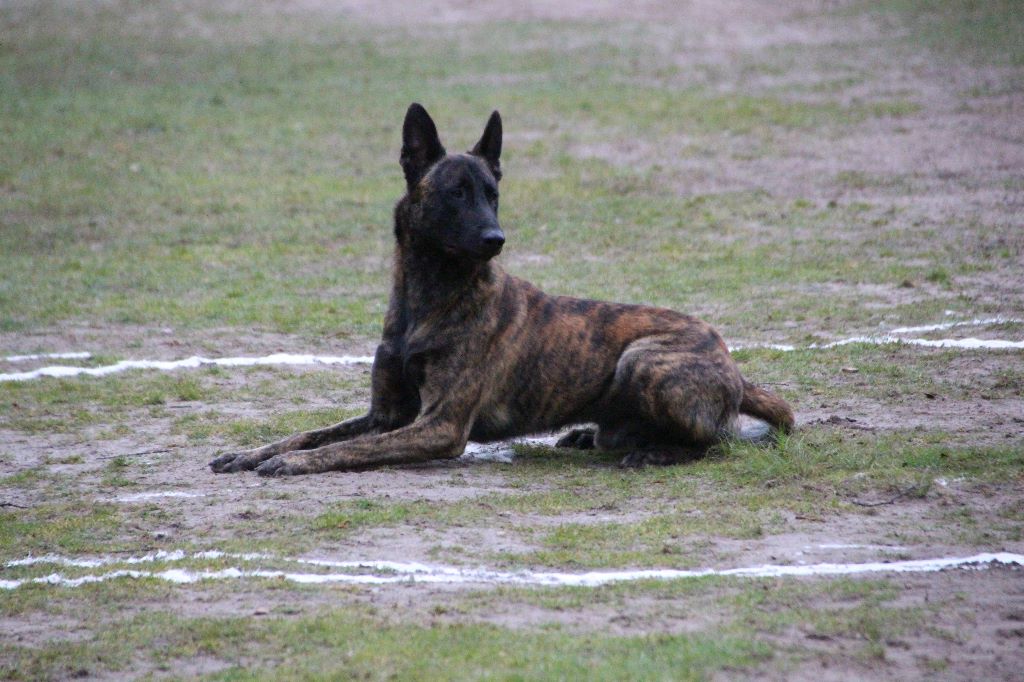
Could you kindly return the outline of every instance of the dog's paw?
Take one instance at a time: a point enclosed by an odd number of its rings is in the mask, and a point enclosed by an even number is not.
[[[666,466],[675,464],[695,458],[689,450],[681,448],[666,448],[664,449],[641,449],[630,452],[622,459],[619,465],[622,468],[642,468],[648,466]]]
[[[256,473],[262,476],[286,476],[316,473],[317,470],[312,467],[308,455],[304,453],[293,452],[274,456],[261,463],[256,468]]]
[[[231,473],[251,470],[257,467],[264,458],[260,458],[254,451],[242,451],[222,455],[209,462],[209,466],[214,473]]]
[[[624,456],[619,465],[620,468],[629,469],[637,469],[642,468],[648,465],[647,457],[647,453],[640,451],[636,452],[631,452]]]
[[[596,430],[592,428],[580,428],[573,429],[556,442],[556,447],[560,448],[589,449],[593,449],[595,445]]]
[[[680,446],[670,445],[668,446],[656,446],[636,449],[628,453],[621,461],[619,466],[623,468],[641,468],[647,466],[665,466],[695,461],[707,455],[707,448],[699,446]]]

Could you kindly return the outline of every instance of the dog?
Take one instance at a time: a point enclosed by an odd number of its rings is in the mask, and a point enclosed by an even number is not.
[[[469,441],[486,442],[579,425],[557,442],[560,447],[624,451],[623,466],[665,465],[688,461],[704,454],[712,444],[737,435],[736,422],[741,412],[766,422],[759,435],[771,437],[794,428],[793,410],[783,399],[744,380],[720,335],[705,321],[667,309],[548,295],[530,283],[506,273],[491,260],[502,251],[506,238],[498,220],[502,121],[494,110],[477,144],[466,154],[447,154],[428,111],[414,102],[405,114],[400,162],[408,189],[394,209],[395,256],[389,305],[373,363],[371,405],[365,415],[251,450],[222,455],[209,463],[215,473],[255,470],[259,475],[297,475],[457,458]]]

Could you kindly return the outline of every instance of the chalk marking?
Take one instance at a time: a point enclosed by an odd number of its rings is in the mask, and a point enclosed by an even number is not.
[[[730,352],[733,352],[743,350],[760,350],[764,349],[771,350],[776,350],[786,352],[792,352],[797,350],[797,346],[786,344],[777,344],[770,343],[766,344],[737,344],[728,346]]]
[[[816,546],[820,549],[872,549],[886,551],[904,551],[908,549],[906,546],[890,545],[860,544],[833,543],[824,543]],[[809,549],[809,546],[805,546],[805,549]]]
[[[984,326],[998,324],[1013,324],[1022,323],[1021,319],[1013,318],[999,317],[989,318],[977,318],[967,321],[961,321],[947,322],[928,325],[904,327],[896,328],[890,331],[890,334],[920,333],[925,332],[943,330],[964,326]]]
[[[729,350],[768,349],[790,352],[798,350],[814,350],[829,349],[854,344],[887,345],[897,345],[902,344],[926,347],[945,348],[1004,350],[1024,349],[1024,341],[1013,341],[997,339],[979,339],[975,338],[957,339],[940,339],[906,338],[897,335],[952,329],[956,327],[975,326],[985,326],[997,324],[1022,323],[1018,318],[995,317],[991,318],[976,318],[972,320],[949,322],[928,325],[893,328],[888,334],[861,336],[857,336],[826,343],[813,343],[803,348],[786,344],[755,344],[734,346]]]
[[[25,381],[45,377],[59,377],[63,378],[81,375],[102,376],[133,369],[152,369],[164,371],[171,371],[179,369],[193,369],[206,366],[240,367],[244,366],[295,365],[335,365],[372,364],[373,356],[319,356],[307,354],[297,354],[279,353],[260,357],[233,357],[209,358],[194,356],[179,360],[164,361],[150,360],[124,360],[111,365],[97,367],[51,366],[27,372],[0,374],[0,381]]]
[[[2,358],[3,361],[12,363],[42,359],[87,359],[91,357],[91,353],[87,352],[59,352],[55,353],[51,353],[35,354],[6,356]]]
[[[50,554],[38,556],[30,556],[20,559],[4,562],[4,568],[49,564],[83,568],[94,568],[107,565],[124,564],[131,565],[158,562],[174,562],[189,559],[207,560],[225,558],[247,561],[271,559],[270,555],[254,553],[226,553],[214,550],[197,552],[190,555],[181,550],[168,551],[164,550],[159,550],[151,553],[139,556],[118,557],[112,556],[93,558],[76,558]]]
[[[806,349],[828,349],[853,344],[890,345],[911,345],[938,348],[954,348],[976,350],[982,349],[999,350],[1024,349],[1024,341],[1012,341],[997,339],[979,339],[975,338],[955,339],[940,339],[906,338],[890,336],[864,337],[854,337],[825,344],[811,344]]]
[[[128,494],[114,498],[114,502],[127,503],[131,503],[148,501],[153,499],[168,498],[199,498],[206,497],[206,493],[195,493],[180,491],[153,491]]]
[[[102,367],[89,367],[54,365],[26,372],[0,374],[0,381],[26,381],[44,377],[103,376],[133,369],[151,369],[165,371],[213,366],[234,367],[247,366],[294,365],[343,365],[372,364],[373,356],[319,356],[307,354],[278,353],[260,357],[232,357],[210,358],[195,356],[179,360],[162,361],[154,360],[126,360]],[[901,344],[940,348],[1003,350],[1024,350],[1024,341],[968,338],[964,339],[940,339],[906,338],[896,335],[949,329],[954,327],[977,326],[1023,322],[1015,318],[994,317],[911,327],[898,327],[886,334],[870,336],[858,336],[822,344],[814,343],[802,348],[787,344],[766,344],[734,345],[730,350],[757,349],[769,349],[785,351],[829,349],[856,343],[878,345]],[[18,356],[6,356],[6,360],[10,362],[50,357],[73,358],[90,357],[90,353],[56,353],[49,354]]]
[[[674,569],[657,569],[626,571],[593,571],[581,573],[519,571],[515,572],[430,565],[408,562],[378,561],[338,561],[311,559],[278,559],[297,563],[332,568],[371,569],[379,573],[305,573],[260,569],[245,570],[233,567],[219,570],[168,569],[158,572],[122,569],[103,574],[69,577],[56,573],[40,577],[15,580],[0,580],[0,589],[15,589],[26,584],[43,584],[72,587],[125,577],[136,578],[153,578],[177,584],[188,584],[206,580],[257,578],[278,578],[301,584],[327,584],[334,583],[379,585],[401,583],[444,584],[499,584],[595,587],[616,582],[643,580],[666,580],[715,576],[753,578],[808,577],[849,575],[876,573],[911,573],[934,572],[950,569],[987,569],[995,565],[1024,566],[1024,555],[1009,553],[984,553],[968,557],[840,564],[824,563],[809,565],[766,565],[729,569],[678,570]],[[77,566],[89,562],[101,562],[89,566],[111,563],[132,563],[130,559],[110,559],[79,560],[60,557],[29,558],[5,564],[12,567],[46,562]],[[135,563],[182,560],[185,554],[169,552],[158,558],[159,553],[136,558]],[[191,555],[196,558],[214,558],[240,556],[210,552]],[[263,555],[247,555],[256,559],[271,559]]]

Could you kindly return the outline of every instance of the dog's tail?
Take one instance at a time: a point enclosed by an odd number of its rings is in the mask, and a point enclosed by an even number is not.
[[[743,395],[740,406],[740,412],[764,421],[777,432],[788,433],[794,428],[794,415],[792,409],[787,402],[770,392],[754,385],[743,378]],[[759,431],[755,430],[749,432],[745,431],[740,434],[740,438],[746,440],[759,440],[768,436],[768,432],[764,430]]]

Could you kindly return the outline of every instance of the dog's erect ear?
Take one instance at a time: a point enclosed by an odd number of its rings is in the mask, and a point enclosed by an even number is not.
[[[403,125],[403,144],[401,152],[400,161],[407,183],[408,189],[411,191],[431,166],[446,155],[446,151],[440,141],[435,124],[425,109],[419,103],[414,103],[409,106]]]
[[[481,157],[488,163],[496,180],[501,180],[500,158],[502,143],[502,124],[500,115],[498,111],[494,111],[490,117],[481,138],[469,153]]]

